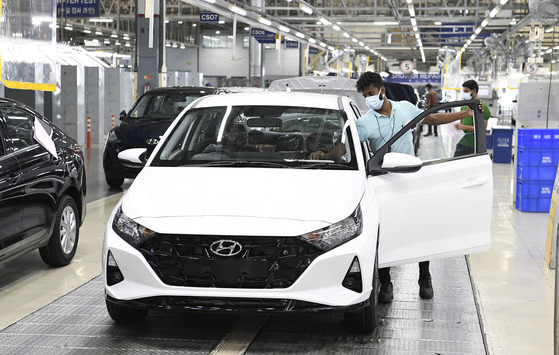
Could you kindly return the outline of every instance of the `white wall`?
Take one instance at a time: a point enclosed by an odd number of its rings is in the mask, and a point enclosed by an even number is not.
[[[179,71],[198,72],[198,48],[188,48],[184,49],[176,48],[170,48],[166,47],[166,65],[168,71]]]
[[[281,51],[273,50],[263,50],[263,57],[266,79],[271,80],[281,77],[288,77],[299,76],[300,70],[300,62],[299,58],[300,54],[300,50],[291,48],[287,49],[282,47]],[[278,66],[278,54],[280,57],[280,62]]]
[[[242,44],[243,36],[239,34],[236,38],[237,47],[236,45],[235,56],[242,58],[239,60],[230,60],[230,57],[233,53],[233,48],[199,48],[200,54],[199,72],[204,74],[205,78],[207,76],[240,77],[248,77],[249,73],[249,52],[248,48],[244,49]]]

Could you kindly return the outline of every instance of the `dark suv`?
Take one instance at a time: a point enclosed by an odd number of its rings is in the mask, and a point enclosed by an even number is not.
[[[85,217],[86,205],[86,178],[83,153],[79,145],[40,114],[16,101],[0,98],[0,262],[4,262],[24,253],[39,248],[40,254],[44,262],[53,266],[62,266],[68,264],[73,259],[78,245],[79,229]]]
[[[147,148],[148,152],[153,149],[161,137],[180,112],[192,102],[200,97],[214,93],[216,88],[208,87],[165,87],[150,90],[141,96],[133,106],[130,112],[122,111],[120,115],[121,124],[110,130],[108,135],[103,154],[103,166],[107,184],[111,187],[121,187],[125,178],[135,178],[143,167],[141,163],[123,165],[118,158],[119,153],[132,148]]]

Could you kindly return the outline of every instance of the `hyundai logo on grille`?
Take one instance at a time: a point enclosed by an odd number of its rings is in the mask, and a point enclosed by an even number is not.
[[[242,251],[242,245],[236,241],[230,240],[219,240],[214,242],[210,246],[210,250],[215,254],[219,256],[234,256],[238,254]]]

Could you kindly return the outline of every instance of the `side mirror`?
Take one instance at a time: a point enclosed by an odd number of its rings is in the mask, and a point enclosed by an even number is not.
[[[122,111],[121,111],[119,115],[119,118],[122,122],[126,116],[126,111],[124,110]]]
[[[412,155],[401,153],[388,153],[384,155],[381,165],[373,167],[371,171],[378,173],[394,172],[395,173],[410,173],[418,171],[422,166],[423,163],[422,160]]]
[[[141,168],[145,165],[146,161],[146,154],[147,148],[133,148],[122,151],[118,154],[118,159],[121,164],[127,167],[132,168]]]

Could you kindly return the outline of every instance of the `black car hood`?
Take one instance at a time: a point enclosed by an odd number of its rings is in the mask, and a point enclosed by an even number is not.
[[[117,138],[127,147],[146,147],[148,146],[146,142],[149,139],[155,139],[159,140],[164,133],[173,121],[174,119],[170,119],[160,118],[156,119],[144,118],[129,118],[122,121],[120,125],[116,129]]]

